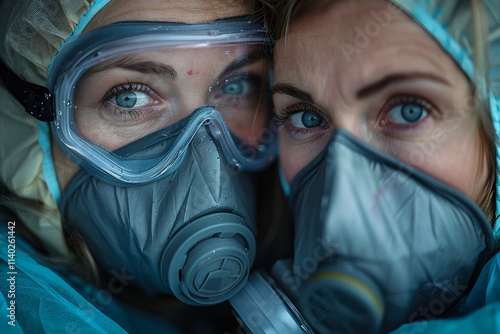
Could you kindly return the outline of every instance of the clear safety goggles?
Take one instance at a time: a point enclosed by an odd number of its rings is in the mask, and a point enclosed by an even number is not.
[[[262,25],[249,19],[221,19],[212,23],[198,24],[152,22],[122,22],[103,27],[79,36],[63,47],[53,60],[48,77],[48,88],[54,94],[55,120],[52,124],[53,133],[61,149],[76,163],[98,177],[117,183],[147,183],[166,175],[175,169],[199,129],[205,127],[217,143],[227,163],[237,169],[253,171],[265,168],[276,156],[276,135],[272,126],[271,103],[268,91],[270,83],[271,62],[268,56],[271,43]],[[182,120],[184,125],[173,144],[154,157],[139,158],[121,154],[120,148],[165,129]]]

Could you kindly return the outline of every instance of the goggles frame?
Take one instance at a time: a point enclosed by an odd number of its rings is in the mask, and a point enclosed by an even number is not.
[[[161,49],[191,49],[213,47],[228,47],[244,45],[272,45],[272,41],[262,24],[251,18],[219,19],[211,23],[196,24],[153,22],[120,22],[105,26],[79,36],[65,45],[54,58],[49,70],[47,85],[54,99],[54,121],[51,125],[56,141],[66,155],[74,162],[95,176],[115,184],[141,184],[151,182],[174,171],[193,137],[202,126],[207,126],[212,136],[219,141],[222,153],[232,168],[253,171],[264,169],[276,156],[276,139],[257,147],[255,157],[245,157],[237,148],[220,114],[215,107],[207,105],[195,110],[192,117],[168,153],[161,158],[145,161],[124,159],[83,137],[76,127],[73,117],[74,88],[77,82],[89,68],[118,56]]]

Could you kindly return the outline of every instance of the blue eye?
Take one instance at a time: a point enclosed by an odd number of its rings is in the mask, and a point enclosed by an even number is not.
[[[220,91],[221,94],[230,95],[244,95],[247,89],[248,84],[245,81],[241,80],[237,80],[239,81],[231,82],[222,87]]]
[[[391,109],[387,114],[391,122],[398,124],[414,123],[419,121],[427,116],[428,112],[423,106],[415,104],[401,104]]]
[[[150,103],[151,98],[145,93],[137,91],[128,91],[116,95],[109,100],[111,102],[122,108],[137,108],[142,107]]]
[[[122,107],[126,108],[130,108],[134,107],[137,101],[137,97],[135,93],[133,92],[127,92],[116,96],[116,104]]]
[[[422,116],[424,112],[423,108],[421,106],[413,105],[404,105],[401,110],[401,114],[404,119],[409,122],[415,122],[421,119]]]
[[[313,112],[307,111],[302,111],[294,114],[290,116],[290,122],[294,127],[299,128],[312,128],[324,125],[325,124],[325,120],[317,114]]]

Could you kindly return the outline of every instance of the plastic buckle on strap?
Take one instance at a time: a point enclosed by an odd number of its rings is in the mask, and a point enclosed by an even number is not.
[[[27,112],[38,120],[45,122],[50,122],[54,120],[53,107],[53,101],[52,96],[45,87],[30,85],[31,86],[26,85],[24,89],[24,99],[20,101],[25,108],[26,113]]]
[[[19,78],[0,60],[0,76],[11,94],[22,104],[25,109],[25,111],[37,119],[44,122],[50,122],[54,120],[53,105],[53,99],[47,88],[45,87],[29,83]]]

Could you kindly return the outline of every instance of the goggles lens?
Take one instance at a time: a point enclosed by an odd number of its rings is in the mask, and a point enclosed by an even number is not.
[[[242,169],[253,170],[264,168],[273,158],[275,136],[271,130],[271,103],[268,92],[271,67],[271,61],[266,55],[270,44],[261,30],[255,28],[254,23],[248,31],[238,35],[224,31],[217,36],[212,25],[165,24],[170,27],[161,33],[155,30],[142,34],[118,36],[108,43],[85,52],[82,59],[71,59],[73,66],[63,73],[55,86],[57,115],[55,125],[56,138],[69,150],[67,154],[83,167],[125,183],[141,183],[151,181],[167,172],[175,163],[174,159],[154,159],[138,164],[119,154],[120,148],[166,128],[190,116],[201,106],[213,106],[190,121],[183,131],[182,143],[173,144],[172,150],[185,150],[190,140],[201,126],[210,125],[214,138],[218,139],[227,160]],[[227,22],[217,24],[226,30],[250,23]],[[128,31],[126,23],[112,28],[119,32]],[[167,148],[164,155],[173,155]],[[191,31],[186,30],[194,27],[199,29]]]

